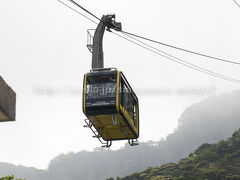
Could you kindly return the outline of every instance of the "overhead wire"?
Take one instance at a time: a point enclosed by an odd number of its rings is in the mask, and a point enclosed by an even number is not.
[[[200,56],[216,60],[228,63],[237,64],[235,65],[240,65],[240,62],[232,61],[225,59],[213,56],[208,55],[201,53],[193,51],[183,48],[182,48],[168,44],[161,42],[150,39],[142,36],[131,33],[124,31],[120,31],[123,33],[139,38],[155,43],[166,46],[172,48],[182,51],[183,51],[194,54]],[[99,18],[95,15],[79,4],[73,0],[67,0],[72,3],[86,12],[92,16],[100,21],[101,19]],[[234,0],[233,1],[240,7],[238,3]],[[57,0],[59,1],[61,0]],[[67,4],[66,6],[68,6]],[[96,23],[95,21],[94,23]]]
[[[75,9],[65,3],[60,0],[56,0],[61,3],[70,9],[74,11],[82,16],[87,19],[96,24],[99,24],[93,20],[85,15],[81,13]]]
[[[139,38],[155,43],[166,46],[172,48],[183,51],[193,54],[208,58],[209,58],[220,61],[228,63],[237,64],[235,65],[240,65],[240,62],[237,62],[224,59],[208,55],[201,53],[200,53],[193,51],[182,48],[175,46],[171,45],[161,42],[150,39],[142,36],[131,33],[125,31],[121,31],[122,33],[133,36]]]
[[[85,15],[81,13],[75,9],[65,3],[60,0],[56,0],[61,3],[70,9],[74,11],[82,16],[87,19],[96,24],[98,24],[98,23]]]
[[[133,36],[147,40],[153,42],[171,47],[176,49],[183,50],[187,52],[189,51],[189,52],[203,56],[211,58],[214,58],[222,61],[231,63],[238,64],[240,65],[240,63],[235,62],[226,60],[223,59],[210,56],[195,52],[184,49],[170,45],[156,41],[140,36],[130,33],[123,31],[119,31],[121,32],[132,39],[139,42],[140,43],[137,43],[129,39],[114,32],[111,32],[114,34],[124,39],[141,47],[147,50],[166,58],[172,61],[182,65],[196,70],[203,73],[210,75],[229,81],[237,83],[240,83],[240,80],[236,79],[226,76],[222,75],[193,64],[183,60],[175,56],[169,54],[161,50],[147,44],[137,39],[132,37]],[[92,22],[96,24],[98,24],[98,23],[86,16],[81,13],[68,5],[60,0],[56,0],[58,1],[77,13],[86,18]],[[71,2],[76,5],[95,18],[99,20],[101,20],[99,18],[84,8],[74,1],[73,0],[69,0],[67,1]],[[144,44],[145,46],[144,46],[142,45],[140,44]],[[149,48],[145,47],[146,46],[149,46],[147,47]]]
[[[135,42],[114,32],[111,32],[114,34],[126,40],[143,48],[154,53],[170,60],[177,63],[182,65],[193,69],[206,74],[217,77],[218,78],[236,83],[240,83],[240,80],[236,79],[223,75],[220,74],[201,67],[188,62],[181,59],[175,56],[169,54],[163,51],[156,48],[145,43],[135,39],[131,37],[130,38],[134,39],[136,41],[140,42],[140,44]],[[149,48],[146,47],[142,45],[141,44],[148,46]],[[160,51],[158,52],[155,52],[157,51]],[[155,49],[153,50],[151,49]],[[163,55],[164,53],[165,55]]]
[[[67,0],[77,6],[92,16],[100,21],[100,18],[99,18],[95,15],[80,5],[79,4],[72,0]]]
[[[120,32],[139,38],[155,43],[166,46],[172,48],[182,51],[183,51],[194,54],[200,56],[216,60],[228,63],[237,64],[235,65],[240,65],[240,62],[232,61],[225,59],[213,56],[208,55],[201,53],[193,51],[183,48],[175,46],[165,43],[150,39],[151,38],[147,38],[139,35],[137,35],[129,32],[123,31]],[[72,3],[86,12],[92,16],[100,21],[101,19],[99,18],[95,15],[82,6],[78,4],[78,3],[73,0],[67,0]],[[234,1],[239,7],[239,4],[234,0]],[[59,1],[61,0],[57,0]]]
[[[240,4],[238,4],[236,0],[233,0],[239,8],[240,8]]]
[[[213,73],[221,76],[228,77],[223,75],[222,75],[209,70],[196,65],[188,62],[177,57],[165,52],[166,51],[163,51],[144,42],[137,39],[128,35],[126,35],[132,39],[134,39],[136,41],[140,42],[140,43],[145,45],[164,54],[171,57],[172,58],[176,59],[191,66],[193,66],[197,68],[201,69],[210,73]]]

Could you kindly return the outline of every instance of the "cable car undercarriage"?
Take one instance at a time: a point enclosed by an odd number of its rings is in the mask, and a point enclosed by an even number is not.
[[[86,128],[90,128],[94,135],[94,136],[91,137],[96,138],[100,141],[101,145],[102,143],[102,147],[104,147],[109,148],[112,144],[112,140],[103,141],[105,140],[103,140],[101,135],[103,131],[103,127],[101,130],[102,131],[98,131],[94,128],[93,123],[94,120],[86,119],[84,120],[86,124],[84,127]],[[128,139],[128,143],[132,146],[138,145],[138,140],[136,139]],[[126,133],[125,129],[121,129],[120,132],[124,135],[126,135]],[[114,124],[114,119],[113,122]]]

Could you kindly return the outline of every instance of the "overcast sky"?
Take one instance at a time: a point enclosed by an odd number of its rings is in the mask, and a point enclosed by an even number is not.
[[[40,168],[46,168],[50,160],[61,153],[66,153],[70,151],[77,152],[81,150],[92,150],[96,147],[101,146],[97,140],[92,138],[91,130],[83,128],[85,116],[82,112],[81,92],[83,75],[91,69],[91,54],[86,47],[87,39],[87,29],[94,29],[96,25],[63,5],[56,0],[0,0],[0,74],[17,94],[17,109],[16,122],[0,123],[0,161]],[[240,22],[240,8],[231,0],[150,0],[146,1],[138,0],[101,0],[94,0],[82,1],[76,1],[98,16],[110,13],[116,13],[116,20],[122,23],[123,30],[137,34],[156,40],[199,52],[240,62]],[[104,38],[104,49],[105,67],[115,67],[123,71],[130,83],[136,91],[139,97],[140,109],[140,141],[157,140],[165,137],[177,127],[177,121],[184,109],[193,104],[209,96],[217,95],[239,89],[240,84],[225,81],[187,68],[139,47],[113,34],[106,32]],[[192,63],[233,78],[240,79],[239,66],[224,63],[201,57],[181,52],[158,45],[153,45],[158,48]],[[117,149],[126,142],[114,142],[112,148]]]

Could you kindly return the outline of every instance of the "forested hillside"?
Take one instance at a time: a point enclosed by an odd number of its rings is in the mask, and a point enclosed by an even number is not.
[[[226,140],[223,140],[216,144],[202,144],[194,153],[190,153],[188,157],[183,159],[177,163],[170,163],[157,167],[149,168],[139,173],[135,173],[129,176],[122,178],[116,178],[119,180],[173,180],[240,180],[240,128],[238,132],[237,130],[231,137]]]
[[[93,152],[88,152],[84,151],[76,153],[70,153],[66,155],[62,154],[51,161],[48,170],[50,174],[56,174],[60,176],[68,177],[72,180],[78,178],[87,180],[102,179],[109,177],[125,176],[132,173],[141,171],[149,167],[158,166],[171,162],[176,162],[185,157],[196,149],[200,145],[204,143],[215,143],[230,136],[235,131],[240,127],[240,115],[239,111],[240,107],[240,91],[236,91],[232,93],[214,97],[208,98],[187,108],[178,120],[179,124],[178,128],[173,133],[168,135],[166,139],[155,142],[151,141],[142,143],[138,146],[134,147],[127,145],[123,148],[117,151],[113,151],[102,149],[97,149]],[[164,119],[162,119],[159,124],[164,123]],[[63,167],[66,167],[63,171]]]

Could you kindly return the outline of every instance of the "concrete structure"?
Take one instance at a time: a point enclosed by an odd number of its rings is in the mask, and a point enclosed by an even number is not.
[[[11,121],[15,121],[16,105],[16,94],[6,83],[0,75],[0,122]]]

